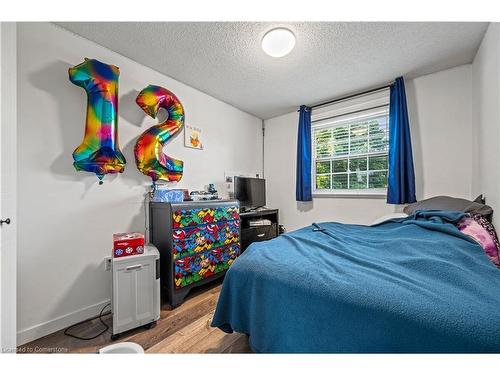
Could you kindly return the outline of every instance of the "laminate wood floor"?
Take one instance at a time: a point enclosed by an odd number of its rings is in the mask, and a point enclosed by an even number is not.
[[[66,336],[62,330],[18,347],[18,353],[96,353],[99,348],[114,343],[122,341],[130,341],[141,345],[147,353],[251,353],[247,336],[239,333],[227,334],[218,329],[209,326],[216,306],[221,287],[220,281],[213,284],[207,285],[192,293],[183,304],[175,309],[162,308],[160,318],[155,327],[150,329],[140,328],[122,334],[119,340],[111,341],[111,330],[94,339],[85,341]],[[97,318],[70,330],[70,332],[79,336],[90,337],[104,329]],[[106,315],[103,319],[111,328],[112,322],[111,315]]]

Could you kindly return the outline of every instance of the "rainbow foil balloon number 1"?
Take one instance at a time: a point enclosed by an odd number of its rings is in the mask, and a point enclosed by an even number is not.
[[[170,91],[160,86],[149,85],[140,92],[136,99],[136,103],[142,108],[145,113],[155,119],[160,109],[164,108],[168,114],[167,120],[146,130],[138,139],[134,150],[137,168],[144,174],[152,178],[154,184],[157,180],[172,181],[178,181],[182,178],[183,172],[183,161],[175,159],[164,154],[163,148],[167,141],[182,129],[184,125],[184,110],[182,105],[178,98]]]
[[[126,161],[118,145],[117,111],[118,107],[118,80],[120,72],[118,67],[106,64],[94,59],[85,58],[84,62],[69,69],[69,78],[72,83],[83,88],[87,94],[87,113],[84,140],[73,152],[74,166],[77,171],[85,171],[95,173],[99,179],[100,185],[105,174],[123,172]]]

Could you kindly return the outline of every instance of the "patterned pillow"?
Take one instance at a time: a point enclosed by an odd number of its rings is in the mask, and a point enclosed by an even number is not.
[[[478,215],[471,215],[467,214],[457,225],[458,229],[463,233],[471,237],[480,244],[488,257],[499,269],[500,267],[500,244],[494,227],[484,216]]]

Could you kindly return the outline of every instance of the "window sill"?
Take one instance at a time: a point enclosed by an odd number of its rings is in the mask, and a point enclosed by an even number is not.
[[[312,193],[313,198],[362,198],[385,199],[387,196],[387,192],[384,188],[384,190],[361,190],[357,191],[353,190],[326,191],[316,191]]]

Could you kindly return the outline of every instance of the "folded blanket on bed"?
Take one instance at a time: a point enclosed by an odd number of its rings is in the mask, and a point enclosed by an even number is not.
[[[480,245],[458,231],[454,224],[463,217],[463,212],[421,211],[406,218],[395,219],[372,227],[337,223],[322,223],[282,235],[276,239],[251,245],[235,262],[226,275],[212,324],[228,332],[236,331],[249,334],[251,347],[258,352],[331,352],[500,352],[500,271],[487,259]]]

